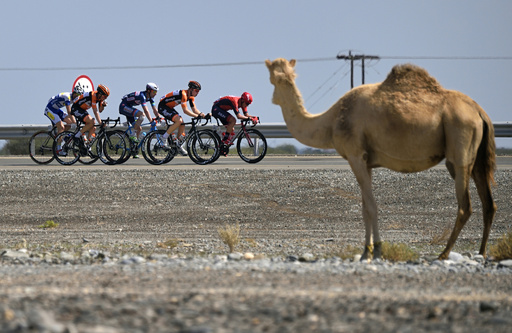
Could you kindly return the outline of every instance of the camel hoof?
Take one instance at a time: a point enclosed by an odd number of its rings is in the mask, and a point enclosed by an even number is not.
[[[382,242],[378,242],[374,244],[373,255],[373,259],[381,259],[382,255]]]

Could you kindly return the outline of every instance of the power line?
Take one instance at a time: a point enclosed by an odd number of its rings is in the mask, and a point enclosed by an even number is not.
[[[244,62],[207,63],[197,64],[156,65],[145,65],[109,66],[91,66],[47,67],[6,67],[0,68],[0,71],[57,71],[80,70],[122,70],[145,69],[164,69],[181,68],[204,67],[220,67],[237,66],[260,65],[264,63],[263,61],[246,61]],[[481,60],[485,61],[502,60],[512,60],[512,56],[403,56],[397,55],[399,56],[380,56],[377,58],[384,59],[407,60]],[[309,58],[297,59],[298,62],[312,62],[335,61],[340,59],[339,55],[335,57],[329,57]],[[354,60],[362,60],[358,59],[354,58]]]
[[[380,56],[381,59],[386,59],[415,60],[512,60],[512,56]]]
[[[56,71],[79,70],[119,70],[142,69],[159,69],[180,68],[203,67],[215,67],[236,66],[259,65],[265,64],[264,61],[247,61],[245,62],[238,62],[216,63],[192,64],[160,65],[148,65],[144,66],[140,65],[124,66],[101,66],[79,67],[81,66],[73,67],[22,67],[4,68],[0,68],[0,71]],[[336,60],[335,56],[327,58],[314,58],[296,59],[300,62],[318,62],[323,61]]]

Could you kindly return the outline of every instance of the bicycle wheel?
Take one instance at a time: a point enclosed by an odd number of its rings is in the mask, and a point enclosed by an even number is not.
[[[267,148],[267,144],[266,139],[261,132],[255,129],[247,129],[245,136],[243,133],[239,136],[237,143],[237,151],[239,155],[245,162],[250,163],[256,163],[262,160],[266,154]]]
[[[79,160],[80,163],[87,165],[95,163],[99,158],[99,152],[101,152],[101,149],[98,149],[98,143],[100,142],[100,138],[98,138],[89,146],[87,146],[87,149],[86,154],[81,154]]]
[[[68,131],[61,132],[55,139],[53,146],[53,153],[55,158],[60,164],[65,165],[71,165],[77,162],[80,157],[80,145],[74,138],[75,133]],[[58,146],[59,144],[61,148],[59,151]],[[86,147],[81,147],[83,151]]]
[[[51,163],[54,159],[53,148],[54,138],[50,131],[38,131],[32,135],[29,141],[29,150],[30,156],[33,161],[38,164],[47,164]]]
[[[210,130],[200,130],[190,137],[189,141],[187,143],[187,151],[190,158],[193,162],[200,165],[204,165],[212,163],[218,159],[220,155],[220,151],[219,146],[220,139],[214,131]]]
[[[100,162],[101,160],[104,164],[109,165],[111,165],[116,164],[107,158],[103,152],[103,147],[105,139],[105,134],[101,134],[97,141],[97,151]]]
[[[124,160],[125,155],[127,150],[127,139],[123,131],[114,130],[116,131],[108,131],[102,141],[102,154],[113,164],[117,164]]]
[[[163,134],[167,131],[163,130],[158,130],[149,133],[145,138],[145,149],[141,150],[146,161],[151,164],[156,165],[166,163],[173,159],[176,153],[176,147],[171,146],[171,149],[163,148],[164,139],[163,138]]]

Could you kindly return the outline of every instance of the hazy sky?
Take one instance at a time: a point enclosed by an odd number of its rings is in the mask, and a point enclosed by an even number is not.
[[[511,108],[507,98],[512,94],[512,1],[445,1],[305,1],[301,0],[215,1],[133,1],[129,0],[89,1],[28,1],[20,0],[2,2],[3,17],[0,21],[0,96],[4,103],[1,124],[46,124],[49,120],[42,114],[47,101],[51,96],[63,91],[69,91],[75,78],[82,74],[89,75],[95,85],[102,83],[110,87],[109,105],[102,116],[118,117],[118,103],[124,94],[143,89],[148,81],[156,82],[161,88],[158,98],[171,90],[186,88],[188,80],[198,80],[204,86],[197,99],[197,107],[204,112],[209,112],[213,101],[221,96],[249,91],[255,97],[249,112],[260,116],[263,123],[284,123],[280,108],[270,102],[273,89],[263,60],[281,57],[297,59],[297,84],[305,99],[306,106],[311,113],[322,113],[350,88],[350,67],[348,62],[336,59],[337,54],[352,53],[381,56],[380,60],[366,63],[366,83],[381,82],[394,64],[409,62],[422,66],[446,88],[458,90],[470,96],[484,108],[494,122],[512,121]],[[356,66],[354,81],[357,86],[361,83],[361,68]],[[171,67],[178,65],[204,65],[208,66]],[[321,61],[304,61],[312,59],[330,59]],[[140,68],[145,66],[161,66],[157,68]],[[230,63],[235,65],[209,66]]]

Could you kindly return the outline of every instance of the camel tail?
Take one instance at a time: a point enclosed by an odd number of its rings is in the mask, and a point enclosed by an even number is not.
[[[481,109],[480,111],[480,115],[484,123],[483,127],[483,135],[482,140],[478,149],[477,155],[475,163],[482,167],[485,173],[488,185],[490,183],[495,185],[494,174],[496,167],[496,155],[495,134],[494,127],[490,119],[486,113]]]

